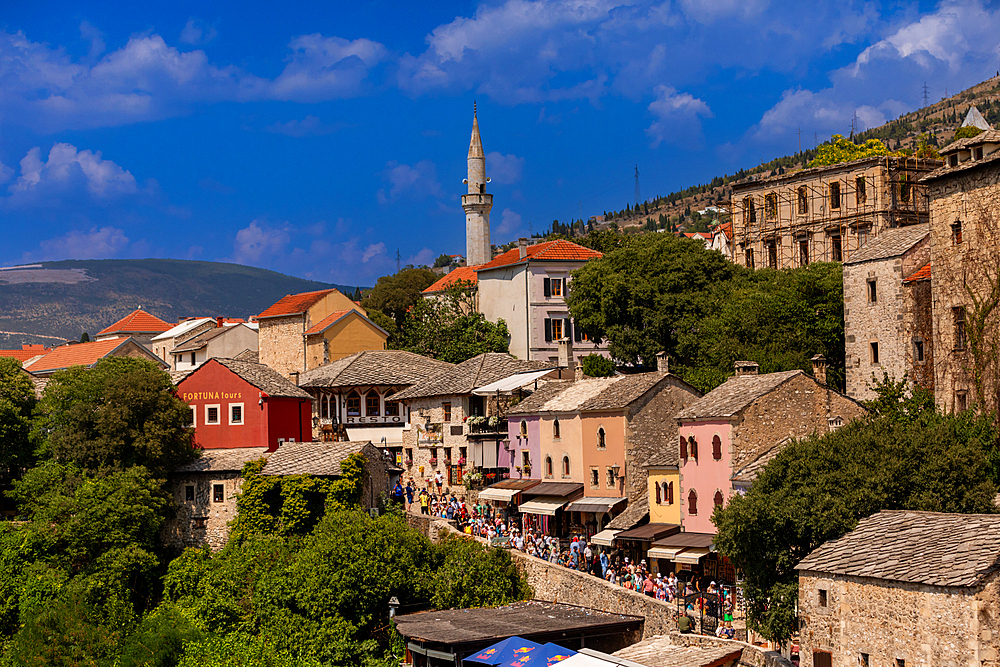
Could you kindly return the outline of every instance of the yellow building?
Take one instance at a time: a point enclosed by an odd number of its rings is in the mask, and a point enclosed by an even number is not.
[[[680,496],[680,478],[677,464],[664,465],[656,464],[649,464],[644,467],[647,472],[648,500],[649,504],[649,523],[655,523],[677,525],[681,525]]]
[[[320,321],[305,332],[307,370],[347,357],[360,351],[385,349],[388,333],[377,325],[356,309],[335,311]]]

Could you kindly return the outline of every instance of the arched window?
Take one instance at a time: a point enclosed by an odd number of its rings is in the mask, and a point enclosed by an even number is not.
[[[546,456],[545,463],[545,473],[547,477],[553,477],[553,465],[551,456]]]
[[[399,403],[395,401],[392,401],[390,397],[396,393],[395,390],[389,390],[385,396],[385,416],[399,416]]]
[[[716,491],[714,498],[714,505],[717,507],[721,507],[724,502],[724,497],[721,491]]]
[[[606,434],[604,429],[601,426],[598,431],[598,438],[597,447],[602,450],[606,448]]]
[[[526,420],[521,419],[520,424],[520,434],[524,437],[528,436],[527,435],[527,425]]]
[[[568,456],[564,456],[562,461],[563,463],[563,476],[566,477],[570,476],[570,460]]]
[[[560,438],[560,428],[559,419],[553,421],[553,438],[556,439]]]
[[[716,460],[720,460],[722,457],[722,445],[720,437],[714,434],[712,443],[713,449],[713,458]]]
[[[693,516],[697,514],[697,492],[693,489],[689,492],[688,499],[688,514]]]
[[[351,391],[346,398],[346,408],[348,416],[361,416],[360,407],[360,395],[355,391]]]
[[[366,409],[366,416],[380,416],[380,399],[379,395],[375,390],[371,390],[366,395],[365,405]]]
[[[687,441],[684,436],[680,436],[680,457],[683,459],[687,459],[688,456]]]
[[[673,483],[671,482],[668,483],[664,482],[665,491],[664,494],[667,504],[673,504],[674,500]]]
[[[697,442],[693,435],[689,436],[688,440],[690,456],[697,461],[698,455]]]
[[[654,483],[655,488],[657,493],[655,493],[656,497],[655,501],[657,505],[662,504],[661,489],[659,483]]]

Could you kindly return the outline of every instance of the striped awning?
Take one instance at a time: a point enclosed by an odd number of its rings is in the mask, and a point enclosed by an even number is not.
[[[610,547],[613,545],[613,541],[615,536],[619,531],[611,529],[606,529],[596,534],[590,538],[590,542],[601,546]]]
[[[678,553],[674,559],[674,562],[693,565],[698,564],[701,558],[710,553],[710,549],[706,548],[701,548],[694,547],[690,548],[686,548],[682,551]]]

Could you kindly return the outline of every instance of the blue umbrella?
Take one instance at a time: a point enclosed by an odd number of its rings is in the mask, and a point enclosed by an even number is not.
[[[519,661],[535,652],[543,649],[542,645],[520,637],[514,636],[486,648],[469,657],[465,658],[463,662],[472,662],[493,665],[508,665],[514,662]],[[521,662],[517,665],[540,664],[537,660],[532,663],[526,662]]]
[[[543,645],[543,651],[539,657],[544,658],[545,662],[538,661],[538,667],[545,665],[545,667],[551,667],[571,656],[577,653],[571,650],[566,649],[556,644],[550,642]]]

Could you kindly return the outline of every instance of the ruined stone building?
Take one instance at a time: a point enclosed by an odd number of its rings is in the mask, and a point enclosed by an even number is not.
[[[931,321],[931,297],[930,234],[929,225],[923,224],[887,230],[843,262],[843,276],[845,335],[846,394],[856,400],[869,400],[875,397],[873,375],[878,379],[888,376],[897,380],[908,378],[910,382],[933,390],[933,341]]]
[[[1000,623],[1000,516],[904,511],[884,511],[861,520],[854,531],[820,546],[797,565],[799,579],[800,664],[804,667],[855,667],[859,665],[899,667],[963,666],[995,667],[999,664],[997,651]]]
[[[733,185],[732,198],[728,205],[733,220],[732,257],[736,263],[753,268],[787,268],[803,266],[816,261],[842,262],[887,229],[928,222],[929,204],[924,187],[918,184],[919,178],[941,164],[935,160],[884,156],[873,157],[754,180],[747,180]]]

